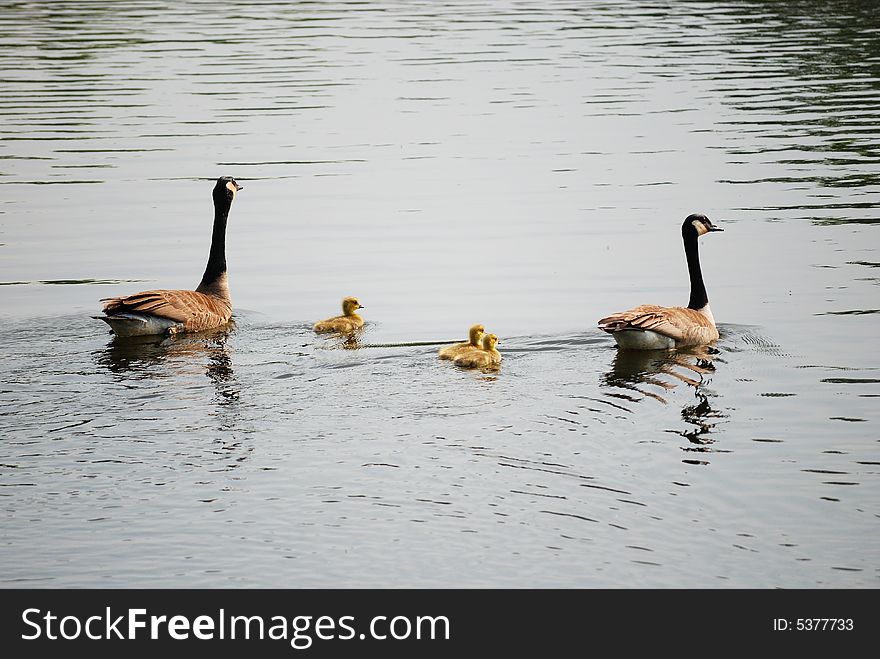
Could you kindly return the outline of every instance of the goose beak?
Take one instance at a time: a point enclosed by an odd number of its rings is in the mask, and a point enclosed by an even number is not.
[[[235,181],[235,185],[237,189],[237,191],[238,191],[242,190],[244,186],[241,185],[236,182]]]
[[[724,231],[724,229],[720,227],[714,225],[708,230],[711,232],[720,232]]]

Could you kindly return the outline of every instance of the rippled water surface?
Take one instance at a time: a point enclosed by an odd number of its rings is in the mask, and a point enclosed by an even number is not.
[[[877,215],[880,204],[880,16],[870,2],[422,2],[182,3],[178,2],[6,2],[0,11],[0,504],[0,583],[9,586],[228,586],[877,587],[880,579],[880,492]],[[144,289],[194,287],[204,268],[210,236],[212,180],[233,174],[244,186],[229,215],[228,256],[236,322],[228,331],[161,341],[115,341],[96,315],[100,298]],[[685,304],[688,285],[678,226],[690,212],[704,212],[726,231],[702,238],[703,271],[722,337],[713,350],[624,354],[596,326],[597,318],[640,303]],[[436,359],[437,342],[460,340],[475,321],[499,335],[504,361],[499,373],[466,372]],[[369,323],[359,345],[314,336],[310,323],[335,313],[344,295],[358,295]]]

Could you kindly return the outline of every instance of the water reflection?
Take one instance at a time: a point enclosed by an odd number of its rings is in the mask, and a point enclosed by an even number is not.
[[[705,446],[715,441],[708,435],[715,427],[719,419],[725,418],[727,415],[713,408],[709,401],[709,397],[697,387],[694,393],[698,402],[684,407],[681,412],[682,419],[689,425],[685,429],[678,431],[669,431],[679,434],[695,446],[685,449],[692,451],[704,451],[708,450]]]
[[[710,378],[715,373],[719,350],[710,346],[703,346],[683,351],[639,351],[617,350],[609,371],[602,376],[599,386],[612,390],[604,393],[611,397],[637,403],[648,397],[666,405],[673,401],[673,392],[683,385],[693,392],[696,402],[689,399],[687,404],[682,407],[681,418],[687,424],[685,429],[668,431],[683,437],[695,446],[685,450],[705,450],[703,446],[713,442],[710,436],[718,421],[727,415],[714,408],[710,400],[717,395],[706,390]],[[625,394],[614,390],[625,390]],[[641,394],[641,398],[631,394]]]
[[[642,385],[656,386],[666,391],[674,390],[680,383],[696,388],[702,384],[704,378],[715,371],[714,355],[718,354],[717,349],[709,347],[700,347],[695,350],[683,351],[652,351],[618,350],[612,363],[611,370],[602,376],[602,386],[615,387],[631,390],[664,403],[668,402],[664,397],[647,389]]]
[[[170,338],[161,336],[120,338],[114,336],[106,348],[95,353],[95,360],[98,366],[117,374],[132,374],[148,378],[160,377],[166,373],[156,370],[157,366],[171,367],[174,371],[187,370],[195,363],[203,362],[206,375],[215,387],[218,404],[227,405],[239,400],[240,388],[236,379],[227,343],[235,325],[231,324],[221,329]]]
[[[343,349],[354,350],[359,348],[363,345],[361,341],[363,331],[356,331],[350,333],[341,335],[341,346]]]

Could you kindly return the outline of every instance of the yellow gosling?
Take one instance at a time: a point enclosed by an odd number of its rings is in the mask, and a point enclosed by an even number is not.
[[[357,310],[364,308],[355,297],[345,297],[342,302],[343,315],[323,320],[316,323],[313,328],[316,333],[351,333],[363,327],[364,321],[362,317],[356,313]]]
[[[482,341],[482,347],[479,349],[469,350],[454,359],[454,363],[459,366],[469,368],[492,368],[496,367],[500,364],[502,357],[500,353],[496,348],[498,341],[498,337],[494,334],[484,334]]]
[[[472,350],[480,349],[482,344],[482,340],[486,330],[482,324],[474,324],[469,330],[469,341],[455,344],[441,348],[438,354],[440,359],[446,359],[451,360],[467,351]]]

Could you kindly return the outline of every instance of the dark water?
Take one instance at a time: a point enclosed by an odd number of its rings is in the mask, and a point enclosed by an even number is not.
[[[869,2],[728,2],[368,3],[61,2],[6,3],[0,11],[0,439],[0,583],[10,586],[353,586],[878,587],[880,495],[877,401],[880,389],[877,209],[880,198],[880,16]],[[209,240],[211,179],[231,173],[245,185],[230,214],[228,259],[237,320],[229,331],[160,342],[115,342],[97,320],[98,298],[150,288],[195,286],[203,269]],[[603,315],[641,303],[683,304],[688,286],[677,226],[689,212],[704,212],[727,231],[702,239],[704,273],[722,338],[711,352],[624,354],[594,325]],[[477,321],[500,336],[504,363],[497,375],[461,371],[434,357],[433,341],[458,340]],[[359,348],[314,336],[310,322],[334,314],[344,295],[358,295],[369,324]]]

